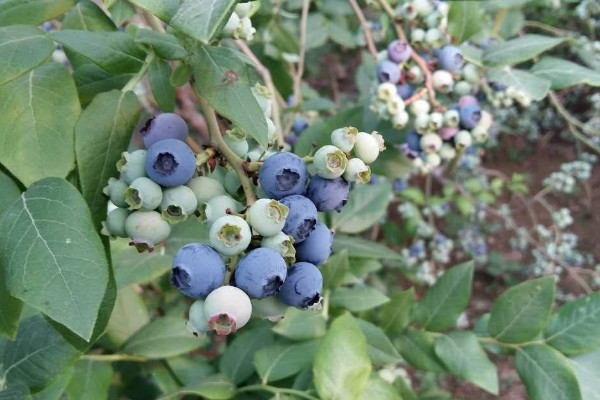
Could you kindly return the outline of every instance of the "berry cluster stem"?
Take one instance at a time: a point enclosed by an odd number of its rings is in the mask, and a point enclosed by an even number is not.
[[[140,69],[126,84],[121,90],[122,92],[126,92],[134,89],[137,84],[143,79],[146,74],[150,64],[152,63],[155,58],[154,53],[150,52],[146,58],[144,63]]]
[[[216,150],[222,154],[238,175],[246,198],[246,204],[251,205],[256,200],[256,196],[253,190],[252,185],[248,177],[244,168],[244,161],[231,150],[222,137],[215,111],[208,103],[205,99],[199,96],[199,103],[207,122],[208,126],[210,143]]]
[[[362,27],[367,44],[367,47],[371,55],[375,58],[377,58],[377,51],[372,36],[372,34],[367,21],[361,9],[356,0],[348,0],[356,15],[359,20]]]

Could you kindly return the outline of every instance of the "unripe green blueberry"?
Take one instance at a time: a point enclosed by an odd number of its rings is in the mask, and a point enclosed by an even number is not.
[[[236,171],[232,170],[228,171],[225,177],[224,181],[224,185],[226,190],[228,194],[234,196],[236,195],[238,190],[241,186],[241,181],[239,176]]]
[[[440,157],[445,160],[449,160],[453,159],[456,155],[456,151],[453,147],[446,143],[444,143],[441,148],[439,152]]]
[[[113,204],[118,207],[128,207],[127,203],[125,200],[125,192],[128,186],[128,184],[123,180],[118,179],[114,178],[109,178],[107,186],[103,189],[103,193],[108,196]]]
[[[435,153],[441,148],[442,144],[442,140],[438,134],[434,133],[427,133],[421,137],[420,144],[422,149],[427,153]]]
[[[267,128],[267,133],[268,141],[271,143],[275,142],[277,138],[277,131],[276,127],[274,123],[271,118],[266,118]]]
[[[240,158],[245,159],[249,149],[249,144],[245,138],[237,138],[234,136],[229,134],[224,136],[224,141],[235,154]]]
[[[453,87],[454,81],[450,72],[443,70],[438,70],[433,73],[432,78],[433,87],[438,91],[443,93],[447,93],[451,91]]]
[[[210,331],[208,324],[208,319],[205,313],[204,308],[204,299],[199,299],[193,302],[188,313],[188,320],[186,324],[187,330],[197,336],[201,333]]]
[[[355,155],[365,163],[369,164],[375,161],[378,157],[379,153],[385,149],[383,138],[378,132],[375,131],[370,134],[363,132],[359,132],[357,136],[357,141],[354,147],[354,151]]]
[[[428,114],[420,114],[416,116],[414,124],[415,125],[415,129],[418,133],[422,135],[426,133],[430,130],[429,125],[430,118]]]
[[[131,184],[134,180],[140,177],[146,177],[147,175],[145,165],[147,150],[137,150],[131,153],[125,152],[122,153],[121,158],[117,163],[117,168],[121,173],[121,177],[127,184]]]
[[[392,83],[388,82],[380,83],[377,89],[377,98],[382,101],[386,102],[391,98],[395,96],[397,96],[397,91],[396,87],[397,86]]]
[[[296,251],[294,245],[294,241],[293,237],[286,234],[282,232],[278,232],[275,236],[264,237],[261,241],[261,247],[268,248],[277,251],[285,259],[287,264],[290,265],[295,262],[295,257]]]
[[[418,15],[418,13],[416,9],[413,5],[413,4],[409,2],[403,5],[401,10],[401,14],[408,20],[414,20]]]
[[[425,155],[425,165],[430,169],[436,168],[437,167],[441,164],[441,160],[440,156],[436,153],[429,153]]]
[[[124,208],[117,208],[107,213],[106,221],[102,222],[102,234],[103,234],[112,238],[117,237],[127,237],[125,226],[126,220],[129,215],[132,212]]]
[[[454,87],[453,92],[460,96],[471,94],[473,90],[472,86],[469,82],[465,81],[458,81]]]
[[[395,97],[390,98],[387,102],[387,110],[390,115],[392,115],[396,114],[401,111],[404,111],[405,107],[405,103],[404,102],[400,97],[396,95]]]
[[[185,221],[189,215],[194,214],[198,207],[198,201],[193,191],[188,186],[179,186],[165,189],[163,193],[163,198],[160,207],[161,212],[164,219],[171,223],[175,223]]]
[[[248,17],[250,14],[254,5],[254,2],[247,2],[245,3],[241,3],[237,4],[234,11],[241,18]]]
[[[236,37],[237,35],[237,31],[239,27],[240,23],[240,19],[238,15],[236,13],[232,13],[225,26],[223,29],[223,34],[227,36]]]
[[[409,114],[405,111],[400,111],[392,116],[392,123],[395,129],[400,129],[406,126],[409,121]]]
[[[475,142],[480,143],[486,142],[489,136],[488,132],[486,128],[478,125],[472,131],[472,136],[475,141]]]
[[[192,178],[186,185],[193,191],[198,201],[198,205],[206,202],[212,198],[217,196],[226,194],[225,188],[221,182],[211,177],[206,177],[202,176]]]
[[[331,140],[332,144],[342,150],[343,152],[348,153],[352,150],[356,142],[358,133],[357,129],[353,127],[345,127],[334,130],[331,134]]]
[[[431,130],[436,130],[440,129],[443,125],[443,114],[442,114],[438,112],[434,112],[429,115],[429,125]]]
[[[412,0],[412,4],[415,10],[420,16],[424,17],[428,15],[433,12],[433,7],[432,3],[428,0]]]
[[[413,102],[410,106],[410,110],[413,115],[417,116],[423,114],[428,114],[430,110],[430,103],[426,100],[421,99]]]
[[[419,28],[418,28],[411,30],[411,42],[416,43],[414,44],[422,43],[425,39],[426,33],[423,29]]]
[[[492,126],[493,122],[493,118],[492,114],[487,111],[483,110],[481,113],[481,118],[477,126],[479,126],[483,128],[488,129]]]
[[[170,224],[162,218],[158,212],[154,211],[136,211],[127,216],[125,228],[127,235],[132,239],[132,243],[142,252],[145,248],[152,252],[154,245],[168,239],[171,229]]]
[[[242,252],[249,246],[251,239],[251,232],[247,222],[240,217],[232,215],[226,215],[217,219],[212,225],[209,232],[211,246],[222,254],[228,256],[232,256]]]
[[[502,106],[506,108],[510,107],[514,104],[514,100],[512,98],[508,97],[503,97],[501,100]]]
[[[342,150],[335,146],[330,145],[326,145],[317,150],[314,156],[313,163],[315,168],[316,174],[326,179],[333,179],[342,175],[346,167],[347,161],[346,155]]]
[[[208,325],[210,329],[215,331],[219,335],[227,335],[241,328],[246,325],[250,318],[252,313],[252,305],[249,296],[240,289],[232,286],[223,286],[216,289],[208,295],[204,302],[204,313],[208,319]]]
[[[365,164],[360,158],[352,158],[348,161],[347,166],[343,176],[347,182],[368,183],[371,177],[371,172],[370,167]]]
[[[161,203],[163,196],[162,190],[160,186],[149,178],[145,177],[141,177],[134,180],[126,190],[125,193],[125,200],[131,210],[139,210],[150,211],[156,209]]]
[[[460,120],[460,116],[458,110],[449,110],[444,113],[444,124],[450,127],[457,127],[459,124]]]
[[[289,212],[289,208],[278,201],[273,199],[260,199],[253,203],[248,211],[248,222],[256,232],[263,236],[273,236],[282,230],[285,224],[286,218]]]
[[[407,76],[408,81],[413,84],[418,84],[423,82],[425,78],[424,74],[420,67],[415,65],[415,66],[410,67]]]
[[[475,85],[478,84],[478,83],[480,79],[480,75],[478,71],[476,66],[474,64],[468,63],[463,67],[462,71],[462,75],[465,80],[470,83]]]
[[[263,113],[266,118],[271,118],[272,105],[271,96],[267,87],[258,83],[256,83],[254,87],[251,88],[252,93],[258,102],[261,109]]]
[[[255,32],[256,34],[256,30],[252,25],[252,23],[249,17],[244,17],[240,19],[239,37],[244,40],[249,41],[251,41],[254,37]]]
[[[429,45],[435,48],[441,47],[444,43],[443,33],[438,29],[436,28],[431,28],[427,30],[425,38],[425,42]]]
[[[425,22],[428,28],[437,28],[440,24],[441,15],[437,12],[433,12],[425,16]]]
[[[455,147],[458,149],[464,149],[472,145],[472,138],[470,132],[465,130],[462,130],[458,132],[454,138],[455,143]]]
[[[211,224],[219,218],[227,215],[227,210],[230,210],[232,212],[238,212],[242,209],[242,205],[236,201],[231,197],[227,195],[221,195],[212,198],[207,202],[204,211],[206,218],[208,224]]]

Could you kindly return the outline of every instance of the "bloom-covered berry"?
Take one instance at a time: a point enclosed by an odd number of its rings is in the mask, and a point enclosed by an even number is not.
[[[235,272],[235,286],[241,289],[245,292],[252,298],[262,298],[275,295],[279,290],[286,278],[287,274],[287,266],[284,259],[277,251],[267,248],[258,248],[251,251],[239,260]]]
[[[461,96],[458,102],[458,106],[460,107],[464,107],[468,105],[479,105],[479,102],[476,97],[475,97],[471,95],[465,95]]]
[[[178,186],[164,190],[163,197],[160,207],[163,218],[172,223],[177,222],[185,221],[187,217],[195,213],[198,207],[198,201],[193,191],[188,186]]]
[[[274,154],[265,160],[259,172],[259,179],[262,189],[271,197],[275,199],[280,199],[289,195],[296,195],[304,193],[308,179],[308,170],[303,160],[298,156],[292,153],[285,152]]]
[[[357,136],[357,141],[354,147],[354,151],[355,155],[367,164],[374,162],[378,157],[381,151],[385,150],[385,148],[382,136],[376,132],[369,134],[365,132],[359,132]]]
[[[292,131],[297,135],[295,136],[300,136],[302,132],[308,128],[308,122],[305,117],[299,116],[294,121],[292,127]]]
[[[380,82],[389,82],[395,84],[399,82],[401,76],[401,72],[399,67],[396,63],[386,60],[378,64],[377,69],[377,76]]]
[[[452,90],[454,82],[452,75],[448,71],[442,70],[438,70],[433,73],[432,78],[432,83],[434,88],[439,92],[446,93]]]
[[[434,112],[429,115],[429,126],[431,130],[437,130],[441,128],[443,124],[443,118],[444,120],[443,114],[436,112]]]
[[[202,176],[193,178],[185,185],[193,191],[196,197],[199,204],[207,202],[212,198],[217,196],[226,194],[225,188],[221,182],[211,177],[206,177]]]
[[[397,63],[401,63],[406,61],[410,58],[412,49],[409,44],[404,41],[400,40],[393,40],[388,46],[387,51],[388,57],[392,62]]]
[[[175,139],[166,139],[153,144],[149,149],[145,160],[146,171],[149,177],[154,181],[163,186],[171,187],[185,184],[194,176],[196,169],[196,161],[193,151],[182,141]]]
[[[322,275],[318,268],[314,265],[306,262],[300,262],[295,264],[289,269],[287,278],[280,290],[278,297],[282,302],[290,306],[304,309],[315,305],[319,303],[321,299],[321,293],[323,281]]]
[[[314,204],[316,206],[317,210],[323,212],[335,210],[339,212],[343,207],[346,204],[349,192],[349,183],[341,177],[333,179],[326,179],[318,176],[314,176],[309,183],[306,195]]]
[[[205,298],[211,292],[223,284],[225,278],[226,268],[224,261],[217,251],[207,245],[199,243],[191,243],[182,247],[175,256],[172,263],[171,276],[171,284],[186,295],[193,298]]]
[[[126,220],[125,227],[126,233],[132,240],[131,244],[136,246],[139,251],[148,250],[153,251],[155,245],[167,239],[171,230],[169,223],[163,219],[159,213],[155,211],[135,211],[128,216]]]
[[[141,177],[134,180],[125,191],[125,200],[130,210],[135,210],[139,209],[149,211],[156,209],[161,203],[163,196],[162,188],[157,183],[146,177]]]
[[[108,196],[113,204],[118,207],[127,207],[128,205],[125,199],[125,192],[128,186],[128,184],[123,180],[118,179],[114,178],[109,178],[107,186],[103,189],[103,193]]]
[[[184,142],[188,135],[188,127],[184,120],[179,115],[172,113],[163,113],[149,119],[140,130],[143,138],[144,144],[147,149],[151,147],[156,142],[167,139],[176,139]]]
[[[138,178],[147,176],[145,165],[147,154],[147,150],[137,150],[131,153],[123,152],[121,158],[117,163],[117,168],[120,173],[121,171],[121,179],[129,185],[133,181]]]
[[[126,209],[122,208],[116,208],[108,213],[106,219],[102,224],[103,228],[102,229],[102,234],[112,237],[127,237],[127,233],[125,227],[126,220],[130,213],[130,211]]]
[[[208,319],[206,316],[204,309],[204,300],[198,299],[192,303],[188,313],[188,320],[186,324],[187,330],[197,336],[201,333],[210,331],[208,324]]]
[[[237,156],[241,158],[245,158],[249,150],[249,145],[245,137],[237,137],[231,134],[227,134],[229,135],[225,135],[224,140],[229,147]]]
[[[204,208],[204,215],[208,224],[210,225],[219,218],[228,214],[228,212],[239,212],[243,206],[238,202],[234,200],[231,196],[227,195],[220,195],[209,199]]]
[[[342,150],[343,152],[348,153],[352,150],[357,139],[358,131],[355,127],[345,127],[334,130],[331,135],[331,140],[332,144]]]
[[[457,133],[455,137],[454,136],[455,147],[459,149],[464,149],[472,145],[472,137],[469,131],[463,130],[462,130]]]
[[[319,265],[327,260],[333,251],[332,248],[334,236],[327,226],[321,222],[317,222],[315,229],[306,240],[296,246],[296,259],[299,261],[308,262],[315,265]]]
[[[289,208],[289,213],[284,226],[283,232],[293,237],[296,244],[299,243],[306,239],[314,229],[317,221],[317,209],[314,203],[306,197],[299,195],[292,195],[282,199],[279,201]]]
[[[452,110],[447,110],[444,114],[444,123],[449,127],[457,127],[459,124],[460,120],[460,116],[458,110],[450,109]]]
[[[250,299],[247,294],[240,289],[232,286],[221,286],[209,294],[204,302],[204,313],[208,321],[207,323],[210,329],[215,331],[219,335],[227,335],[245,326],[249,320],[252,312],[252,305]]]
[[[261,240],[261,247],[271,249],[277,251],[286,261],[289,265],[295,262],[295,257],[296,251],[293,245],[294,241],[293,237],[286,234],[282,232],[278,232],[275,236],[265,237]]]
[[[248,221],[254,230],[263,236],[273,236],[280,232],[284,227],[286,218],[289,212],[288,207],[273,199],[260,199],[253,203],[248,211]]]
[[[342,175],[346,167],[347,161],[345,153],[337,147],[331,145],[327,145],[320,148],[314,155],[313,163],[317,175],[326,179],[333,179]]]
[[[400,84],[396,86],[397,92],[398,95],[404,100],[410,97],[414,94],[414,88],[411,84],[407,83],[403,83],[405,84]]]
[[[368,183],[370,180],[371,172],[370,167],[365,164],[361,159],[357,158],[351,158],[348,162],[343,177],[347,182]]]
[[[415,101],[411,104],[410,109],[411,113],[416,116],[424,114],[428,114],[430,110],[430,104],[428,101],[420,99]]]
[[[445,70],[450,72],[454,72],[458,70],[462,67],[463,63],[463,58],[462,53],[460,49],[452,45],[448,45],[441,49],[438,55],[438,62],[441,68]]]
[[[251,232],[248,223],[240,217],[232,215],[226,215],[217,219],[212,225],[209,232],[211,246],[223,255],[232,256],[240,253],[246,249],[250,243],[251,239]]]
[[[479,105],[475,104],[470,104],[460,108],[460,122],[462,126],[468,129],[472,129],[480,122],[481,118],[481,109]]]

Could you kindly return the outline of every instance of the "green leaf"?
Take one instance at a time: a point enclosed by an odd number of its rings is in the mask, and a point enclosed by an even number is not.
[[[6,283],[4,268],[0,268],[0,333],[13,341],[17,332],[23,304],[20,300],[10,295]]]
[[[427,371],[439,373],[445,372],[445,368],[440,360],[435,353],[434,346],[434,342],[436,335],[425,331],[409,328],[401,338],[399,351],[403,358],[410,364],[416,368]]]
[[[353,400],[358,399],[367,383],[371,369],[366,340],[353,317],[347,313],[334,320],[319,346],[314,360],[313,371],[315,388],[322,400]]]
[[[237,385],[247,380],[255,372],[254,361],[254,355],[260,350],[273,343],[274,339],[270,324],[264,324],[259,327],[248,331],[244,331],[236,336],[219,359],[219,371],[227,376]]]
[[[20,188],[14,180],[9,176],[0,170],[0,187],[3,189],[0,192],[0,214],[14,202],[16,198],[20,196],[21,192]]]
[[[61,399],[65,392],[65,390],[73,374],[74,370],[73,366],[69,366],[68,368],[64,369],[61,373],[50,385],[46,387],[41,391],[35,393],[31,395],[31,400],[57,400]]]
[[[112,17],[116,24],[116,25],[120,26],[126,21],[130,19],[136,15],[136,11],[134,7],[129,3],[125,0],[116,0],[113,5],[110,6],[109,11]]]
[[[381,320],[380,326],[382,327],[384,331],[394,334],[401,334],[409,323],[411,311],[415,301],[415,295],[414,288],[405,291],[399,292],[391,297],[390,301],[382,308],[380,316]]]
[[[204,44],[208,44],[217,37],[232,13],[237,2],[232,0],[132,0],[133,3],[149,11],[177,30],[190,36],[200,41]]]
[[[517,35],[523,28],[525,17],[523,11],[518,9],[512,9],[508,11],[500,26],[499,34],[503,39],[508,39]]]
[[[174,69],[170,78],[170,82],[172,86],[179,87],[185,85],[191,79],[192,72],[190,68],[187,64],[180,64]]]
[[[59,16],[74,6],[75,0],[3,0],[0,4],[0,26],[19,24],[39,25],[44,22]]]
[[[426,330],[439,332],[445,330],[454,326],[459,315],[463,312],[469,301],[471,294],[471,285],[474,268],[474,263],[471,261],[453,267],[446,271],[428,291],[423,299],[418,302],[413,316],[413,320]]]
[[[73,74],[73,78],[77,87],[80,101],[84,104],[89,103],[97,94],[109,91],[115,89],[119,90],[124,87],[127,82],[133,77],[133,74],[112,74],[105,71],[93,63],[87,63],[76,68]]]
[[[569,363],[569,360],[556,350],[546,345],[532,345],[517,349],[515,364],[517,371],[527,390],[528,395],[534,400],[581,400],[582,398],[578,382],[573,369]]]
[[[142,296],[136,291],[134,287],[130,286],[119,290],[117,296],[107,328],[107,336],[113,344],[120,348],[129,338],[143,327],[150,322],[150,317]]]
[[[61,30],[72,29],[91,31],[114,31],[117,29],[115,25],[99,6],[90,0],[85,0],[80,2],[67,13],[64,18],[61,25]]]
[[[103,69],[108,72],[117,74],[124,73],[135,73],[142,67],[145,57],[145,53],[134,41],[129,35],[123,32],[94,32],[82,30],[62,30],[51,33],[49,37],[69,49],[88,59]]]
[[[254,362],[257,371],[263,382],[271,382],[280,380],[295,375],[310,366],[315,355],[319,344],[319,340],[314,340],[296,344],[292,343],[278,343],[260,350],[254,354]]]
[[[182,355],[182,356],[170,358],[165,361],[177,379],[182,382],[185,387],[196,382],[200,378],[206,377],[215,374],[215,368],[211,365],[207,359],[199,355]]]
[[[247,63],[245,57],[239,51],[228,48],[211,46],[200,48],[191,65],[195,78],[195,87],[199,94],[220,114],[232,121],[235,126],[245,131],[260,144],[263,148],[267,147],[268,137],[266,120],[257,101],[250,90],[255,81],[252,77],[254,72],[251,65]]]
[[[234,384],[226,377],[222,375],[215,375],[198,379],[193,384],[185,386],[172,393],[159,398],[159,400],[165,400],[188,394],[202,397],[203,398],[213,400],[226,400],[231,398],[234,396],[236,389]]]
[[[402,398],[398,392],[393,385],[373,374],[369,378],[366,385],[363,390],[360,396],[359,395],[359,400],[402,400]]]
[[[307,340],[321,337],[326,333],[326,321],[321,312],[315,312],[308,310],[300,310],[295,308],[289,307],[284,314],[284,318],[277,323],[273,328],[274,332],[280,335],[293,340]]]
[[[516,64],[529,60],[543,52],[552,48],[563,42],[564,38],[558,38],[535,34],[527,34],[518,38],[502,42],[496,42],[491,44],[484,50],[483,57],[484,64],[491,66],[500,66]]]
[[[479,32],[482,27],[483,17],[483,11],[478,2],[456,1],[450,3],[448,18],[448,32],[459,44],[467,40]]]
[[[206,243],[210,244],[209,235],[209,230],[206,224],[201,222],[196,218],[188,218],[186,221],[172,226],[171,233],[166,242],[165,250],[167,255],[175,256],[179,249],[185,245],[192,242]]]
[[[69,73],[60,64],[50,63],[41,66],[20,77],[9,82],[0,87],[0,107],[3,111],[0,115],[0,140],[3,144],[0,148],[0,162],[27,187],[37,180],[50,176],[65,177],[73,167],[74,157],[73,128],[80,112],[80,107],[73,81]]]
[[[496,367],[487,357],[485,353],[478,343],[477,338],[472,332],[466,331],[455,331],[440,336],[435,339],[434,350],[437,355],[445,365],[449,372],[460,378],[467,380],[487,391],[493,394],[498,394],[498,376]]]
[[[46,37],[44,32],[36,27],[24,25],[12,25],[6,27],[0,28],[0,85],[5,83],[20,76],[44,62],[53,52],[55,48],[54,43]]]
[[[169,60],[180,60],[185,58],[187,54],[186,50],[183,47],[178,39],[173,35],[166,33],[160,33],[147,29],[138,29],[136,33],[135,42],[150,46],[154,51],[158,55],[162,58]]]
[[[503,68],[491,68],[487,69],[486,74],[487,79],[490,81],[498,82],[507,86],[515,87],[529,95],[534,100],[540,100],[544,98],[550,89],[551,84],[550,80],[538,76],[527,71],[507,67]]]
[[[505,291],[495,302],[493,306],[489,323],[489,333],[494,339],[507,343],[522,343],[532,339],[542,332],[548,321],[554,297],[556,278],[547,276],[522,283]]]
[[[359,237],[344,235],[340,234],[336,234],[334,238],[334,243],[333,247],[335,253],[344,249],[348,250],[348,256],[354,258],[370,258],[396,260],[401,260],[402,256],[398,253],[394,251],[382,244],[366,240]]]
[[[557,90],[576,85],[585,84],[592,86],[600,86],[600,72],[582,66],[573,62],[554,57],[547,56],[543,58],[532,67],[530,71],[535,75],[541,78],[548,80],[552,83],[552,89]]]
[[[80,353],[67,342],[41,315],[36,315],[21,322],[15,341],[11,342],[4,338],[0,338],[0,363],[2,367],[0,374],[3,380],[9,387],[15,384],[21,384],[27,386],[33,391],[38,391],[49,385],[61,372],[75,361]]]
[[[32,400],[31,396],[30,396],[28,387],[24,385],[20,384],[15,384],[8,387],[1,391],[0,392],[0,400]]]
[[[349,260],[347,250],[344,249],[339,252],[334,253],[320,268],[323,276],[323,289],[332,289],[338,287],[341,283],[345,274],[349,268]]]
[[[203,346],[207,342],[206,335],[200,338],[196,337],[186,330],[186,321],[182,318],[171,316],[167,316],[153,320],[138,331],[128,340],[122,350],[124,353],[138,355],[153,359],[159,359],[174,356],[185,353]]]
[[[91,338],[109,280],[109,269],[103,245],[94,228],[89,211],[82,197],[72,185],[60,178],[47,178],[32,185],[2,216],[0,223],[0,262],[6,271],[7,285],[11,294],[43,312],[53,320],[65,326],[86,341]]]
[[[356,321],[367,340],[368,350],[372,363],[377,366],[382,366],[386,364],[393,364],[401,361],[401,357],[397,350],[382,329],[375,325],[367,321],[358,318]]]
[[[571,358],[570,361],[571,365],[575,371],[580,387],[582,394],[582,398],[585,400],[600,400],[600,350],[596,350],[596,351]]]
[[[100,222],[105,219],[107,198],[102,191],[110,177],[118,176],[116,164],[120,157],[122,152],[126,150],[132,134],[141,113],[141,108],[136,96],[131,92],[122,92],[114,90],[96,96],[90,104],[83,112],[75,127],[75,148],[82,194],[91,211],[96,227],[100,227]]]
[[[115,271],[115,275],[118,287],[121,288],[134,284],[141,284],[151,282],[171,270],[172,256],[159,252],[145,253],[139,254],[136,249],[128,244],[128,239],[118,239],[111,242],[111,253]]]
[[[367,286],[349,288],[341,287],[333,291],[330,298],[330,302],[331,306],[341,307],[353,312],[358,312],[368,310],[389,302],[389,298],[375,288]]]
[[[87,360],[79,360],[74,367],[74,373],[67,389],[67,394],[69,398],[81,400],[102,400],[108,398],[108,393],[112,378],[113,370],[110,363],[98,362]]]
[[[160,108],[164,112],[173,112],[175,108],[175,88],[170,84],[170,79],[172,72],[171,68],[168,62],[160,59],[155,59],[149,64],[148,75],[153,96]]]
[[[379,221],[381,217],[385,215],[388,205],[392,198],[392,189],[390,184],[385,183],[374,185],[356,185],[348,197],[348,202],[340,212],[332,214],[332,228],[339,232],[348,233],[359,233],[364,231],[372,226]]]
[[[557,313],[553,315],[549,322],[544,334],[546,343],[563,353],[570,355],[582,354],[600,347],[600,315],[600,292],[592,294],[567,303],[560,308]]]

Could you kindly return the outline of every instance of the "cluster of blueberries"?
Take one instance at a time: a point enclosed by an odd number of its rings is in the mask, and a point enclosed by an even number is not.
[[[146,149],[124,154],[118,165],[120,179],[111,178],[105,190],[112,204],[104,225],[104,233],[113,237],[129,237],[139,251],[150,250],[169,237],[171,225],[199,215],[209,226],[209,243],[191,243],[182,247],[172,260],[171,283],[184,294],[197,300],[190,307],[188,327],[195,334],[212,330],[223,336],[235,331],[247,323],[252,313],[251,299],[275,298],[280,304],[305,309],[320,306],[323,277],[318,267],[328,259],[332,252],[333,234],[318,218],[318,212],[340,211],[346,203],[351,183],[367,183],[370,179],[370,165],[384,148],[381,136],[375,132],[369,134],[352,127],[341,128],[331,132],[331,144],[320,147],[314,154],[303,159],[290,152],[273,152],[260,162],[257,192],[261,197],[245,208],[227,193],[223,184],[216,176],[197,176],[196,155],[185,142],[189,131],[184,120],[175,114],[164,113],[150,119],[141,130]]]

